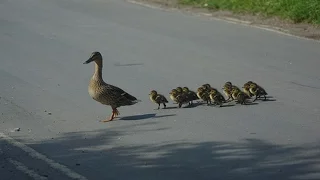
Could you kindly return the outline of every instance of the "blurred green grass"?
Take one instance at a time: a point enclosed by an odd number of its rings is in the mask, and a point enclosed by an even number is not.
[[[212,10],[230,10],[236,13],[244,13],[261,14],[267,16],[276,16],[280,17],[284,19],[289,19],[296,23],[306,22],[313,24],[320,24],[320,0],[179,0],[179,4],[189,5],[206,8]]]

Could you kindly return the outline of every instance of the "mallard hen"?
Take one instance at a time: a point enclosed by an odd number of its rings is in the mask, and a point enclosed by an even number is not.
[[[96,63],[95,64],[95,70],[93,75],[90,81],[88,88],[89,95],[96,101],[102,104],[111,106],[112,110],[112,114],[111,114],[110,118],[106,119],[107,120],[102,120],[102,122],[106,122],[111,121],[120,114],[118,110],[116,109],[122,106],[128,106],[133,105],[141,101],[136,98],[118,87],[108,84],[103,80],[102,75],[103,60],[102,56],[100,52],[93,52],[88,60],[83,63],[84,64],[88,64],[92,62]]]

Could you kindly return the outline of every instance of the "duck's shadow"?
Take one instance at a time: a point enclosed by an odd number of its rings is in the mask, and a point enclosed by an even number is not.
[[[175,114],[162,115],[156,116],[156,113],[151,113],[149,114],[145,114],[130,116],[123,117],[118,119],[121,120],[138,120],[151,119],[160,118],[173,116],[177,115]]]

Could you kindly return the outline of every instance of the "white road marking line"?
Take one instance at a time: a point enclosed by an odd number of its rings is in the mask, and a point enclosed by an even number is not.
[[[38,175],[37,173],[32,170],[28,169],[25,165],[20,162],[14,160],[10,158],[7,160],[17,168],[15,169],[17,169],[26,174],[35,180],[47,180],[48,178]]]
[[[293,34],[288,32],[285,29],[271,26],[265,25],[251,24],[251,22],[247,21],[239,20],[235,18],[227,18],[229,17],[221,18],[212,16],[212,14],[208,13],[200,13],[188,11],[188,13],[191,13],[192,15],[201,16],[205,16],[212,20],[222,21],[225,22],[233,24],[243,25],[244,26],[251,27],[268,31],[292,37],[299,39],[317,42],[318,42],[319,44],[320,40],[314,39],[296,35]],[[164,11],[169,11],[173,12],[174,11],[182,12],[184,11],[177,8],[170,8],[164,7],[166,8],[161,7],[161,5],[154,5],[142,2],[140,2],[133,0],[127,0],[127,2],[138,5],[154,9],[156,9]]]
[[[6,135],[2,133],[0,133],[0,138],[1,138],[5,140],[12,145],[13,145],[28,153],[28,155],[34,158],[41,160],[45,162],[50,166],[55,169],[60,171],[65,175],[73,179],[83,180],[87,180],[87,178],[69,169],[65,166],[55,162],[53,160],[49,159],[44,155],[39,153],[33,149],[21,143]]]

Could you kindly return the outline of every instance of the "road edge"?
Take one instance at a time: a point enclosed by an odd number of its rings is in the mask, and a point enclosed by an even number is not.
[[[196,16],[205,17],[211,20],[221,21],[229,23],[234,24],[242,25],[247,27],[251,27],[271,32],[292,37],[299,39],[320,43],[320,38],[319,40],[305,37],[296,35],[293,34],[288,32],[288,30],[281,28],[273,26],[264,25],[260,25],[254,24],[250,21],[245,21],[234,18],[226,17],[215,17],[211,15],[213,14],[208,13],[194,12],[186,10],[182,10],[178,8],[166,7],[162,7],[161,5],[157,5],[150,3],[142,2],[135,0],[124,0],[129,3],[146,7],[154,9],[163,10],[161,11],[180,12],[186,12],[189,14]]]

